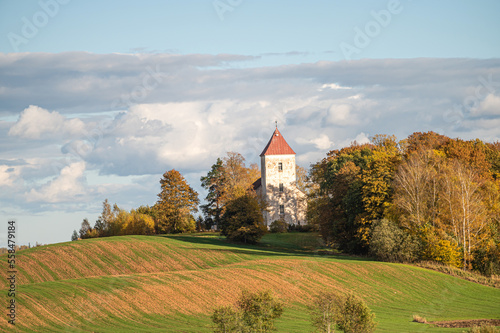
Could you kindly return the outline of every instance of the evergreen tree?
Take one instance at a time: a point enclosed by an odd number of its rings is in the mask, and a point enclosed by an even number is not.
[[[195,230],[195,221],[191,213],[196,212],[199,201],[197,192],[191,188],[183,176],[177,170],[173,169],[164,174],[160,182],[162,191],[158,194],[158,200],[155,206],[158,213],[157,230],[161,233],[172,233],[190,231]]]
[[[257,243],[267,231],[267,229],[263,221],[263,217],[261,211],[261,207],[257,199],[253,196],[247,194],[237,198],[230,202],[226,207],[226,211],[221,220],[221,234],[227,236],[228,239],[246,243]]]
[[[218,158],[216,163],[212,167],[211,169],[205,177],[201,177],[201,186],[209,191],[205,199],[207,202],[207,204],[201,206],[203,212],[207,218],[212,218],[215,224],[219,225],[223,210],[223,199],[225,187],[225,177],[224,168],[222,160]]]

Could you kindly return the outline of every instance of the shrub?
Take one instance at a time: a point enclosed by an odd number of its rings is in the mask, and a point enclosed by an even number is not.
[[[400,229],[396,224],[386,219],[381,219],[383,220],[374,221],[371,228],[371,237],[369,249],[370,254],[381,260],[389,261],[410,262],[416,260],[419,247],[418,241],[414,237]]]
[[[245,326],[252,332],[269,332],[275,329],[274,324],[274,320],[280,317],[283,312],[283,303],[275,298],[270,290],[253,293],[246,291],[243,292],[237,304],[242,311],[242,319]]]
[[[211,319],[214,324],[214,332],[219,333],[224,333],[241,332],[241,314],[237,311],[236,311],[230,306],[221,306],[216,309],[212,315]]]
[[[473,327],[469,330],[466,332],[471,333],[498,333],[498,330],[493,326],[482,326],[480,327],[477,326]]]
[[[422,323],[427,323],[427,322],[426,318],[422,317],[418,315],[413,315],[413,322]]]
[[[272,222],[270,226],[270,232],[273,233],[283,233],[287,232],[287,224],[283,219],[279,219]]]
[[[496,243],[492,240],[490,240],[483,246],[479,246],[473,253],[472,268],[485,276],[500,275],[500,243]]]
[[[274,324],[274,320],[280,317],[283,312],[283,306],[282,302],[275,298],[270,290],[253,293],[244,290],[237,302],[237,311],[230,306],[223,306],[216,309],[211,317],[214,326],[214,332],[222,333],[241,332],[269,332],[275,330]]]
[[[311,318],[313,325],[317,328],[317,332],[327,333],[334,332],[335,326],[346,333],[369,333],[375,330],[376,324],[374,320],[375,316],[363,301],[351,294],[346,297],[342,297],[330,292],[328,293],[320,293],[315,299],[314,305],[311,308]]]
[[[444,235],[438,235],[436,231],[432,228],[428,227],[423,229],[421,234],[422,244],[422,251],[420,256],[422,260],[427,260],[434,261],[460,268],[462,265],[462,254],[456,242],[444,238]]]
[[[369,333],[375,331],[376,324],[374,320],[375,316],[363,301],[357,298],[351,294],[346,299],[343,306],[338,323],[338,327],[346,333]]]
[[[288,227],[288,231],[291,232],[310,232],[314,231],[314,226],[310,224],[300,225],[302,224],[289,224]]]

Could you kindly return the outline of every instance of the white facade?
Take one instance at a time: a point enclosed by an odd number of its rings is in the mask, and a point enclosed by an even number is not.
[[[265,224],[269,226],[273,221],[282,219],[289,224],[297,224],[304,225],[306,222],[305,214],[306,208],[306,196],[296,187],[296,172],[295,155],[284,139],[280,138],[278,142],[273,142],[274,136],[278,136],[281,134],[276,130],[267,147],[261,155],[261,186],[257,189],[259,193],[265,200],[267,204],[267,211],[263,212]],[[281,152],[290,152],[294,154],[281,154]]]

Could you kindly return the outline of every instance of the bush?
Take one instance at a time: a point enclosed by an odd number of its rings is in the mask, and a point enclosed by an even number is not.
[[[485,276],[500,275],[500,243],[495,244],[494,240],[490,240],[485,246],[479,246],[473,253],[472,266],[474,270],[479,272]]]
[[[291,232],[310,232],[314,231],[314,226],[310,224],[301,225],[299,224],[292,224],[288,225],[288,231]]]
[[[311,317],[313,325],[317,328],[317,332],[327,333],[334,332],[335,326],[346,333],[369,333],[375,330],[376,324],[374,320],[375,316],[363,301],[351,294],[346,297],[342,297],[330,292],[328,293],[321,293],[316,297],[315,302],[311,310]]]
[[[211,317],[212,321],[215,325],[214,332],[226,333],[237,332],[269,332],[275,330],[274,324],[274,320],[280,317],[283,312],[283,304],[273,296],[272,292],[268,290],[254,293],[243,291],[237,303],[237,311],[230,306],[223,306],[216,309]]]
[[[280,317],[283,312],[283,303],[275,298],[270,290],[252,293],[245,291],[243,292],[237,304],[242,311],[242,318],[244,326],[248,328],[250,332],[269,332],[275,329],[274,324],[274,320]]]
[[[231,306],[221,306],[216,309],[212,315],[211,319],[214,324],[214,332],[219,333],[224,333],[241,332],[241,314],[233,309]]]
[[[469,330],[466,332],[471,333],[498,333],[498,330],[493,326],[482,326],[480,327],[477,326],[473,327]]]
[[[276,220],[271,223],[270,228],[270,232],[273,233],[286,233],[287,231],[287,223],[282,219],[278,220]]]
[[[387,261],[408,262],[416,261],[419,247],[418,241],[412,236],[406,233],[402,230],[394,223],[386,219],[381,219],[383,220],[374,221],[371,228],[371,238],[369,248],[370,254],[381,260]]]
[[[344,303],[338,323],[338,327],[346,333],[369,333],[375,331],[376,324],[374,320],[375,316],[363,301],[357,298],[351,294],[346,299]]]
[[[422,240],[422,251],[420,255],[421,259],[424,260],[434,261],[460,268],[462,265],[462,253],[456,242],[445,239],[446,235],[438,235],[434,229],[429,227],[422,230],[421,238]]]

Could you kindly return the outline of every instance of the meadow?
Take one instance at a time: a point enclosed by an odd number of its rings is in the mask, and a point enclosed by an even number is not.
[[[332,290],[342,293],[352,292],[364,300],[375,313],[378,332],[461,332],[465,329],[439,328],[431,325],[412,322],[412,316],[416,314],[431,321],[474,319],[500,319],[500,289],[478,284],[423,268],[408,265],[380,262],[362,258],[331,253],[323,248],[316,233],[267,234],[258,246],[233,244],[213,233],[187,235],[145,236],[124,236],[91,239],[50,245],[23,250],[17,253],[17,317],[15,329],[3,319],[0,331],[17,332],[211,332],[210,314],[216,306],[234,304],[243,289],[252,291],[271,289],[285,304],[285,312],[277,322],[278,332],[312,332],[308,308],[317,292]],[[0,288],[7,289],[7,279],[1,279]],[[6,254],[0,259],[6,263]]]

